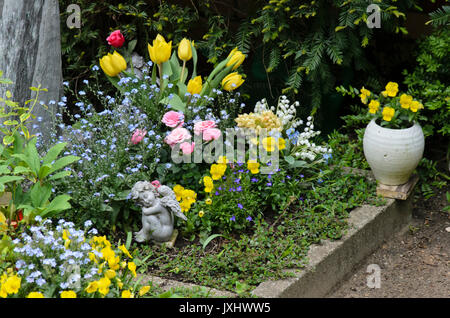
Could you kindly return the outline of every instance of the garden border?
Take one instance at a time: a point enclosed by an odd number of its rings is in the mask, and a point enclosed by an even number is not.
[[[381,206],[364,205],[351,211],[348,220],[349,227],[347,233],[339,240],[333,241],[329,240],[323,241],[319,244],[312,244],[308,252],[308,264],[302,269],[286,270],[295,276],[280,280],[271,280],[260,283],[251,293],[253,296],[265,298],[306,298],[325,297],[344,280],[352,274],[357,265],[376,250],[384,242],[396,234],[403,231],[412,220],[412,207],[413,197],[411,196],[406,200],[386,199],[386,204]],[[173,287],[182,287],[189,288],[201,286],[143,274],[145,281],[153,281],[164,289],[169,289]],[[206,287],[213,297],[238,297],[235,293]],[[350,169],[354,173],[359,173]]]

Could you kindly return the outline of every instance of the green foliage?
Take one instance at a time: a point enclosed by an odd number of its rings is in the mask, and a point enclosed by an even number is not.
[[[339,169],[323,169],[323,183],[301,180],[293,190],[294,199],[284,211],[265,214],[263,218],[256,219],[248,230],[238,235],[234,233],[226,237],[216,237],[203,248],[206,237],[174,250],[139,245],[138,255],[150,257],[146,263],[147,271],[153,274],[167,277],[169,273],[180,279],[212,287],[243,293],[247,292],[263,281],[288,277],[287,268],[302,268],[307,262],[307,253],[310,245],[328,239],[334,240],[342,237],[348,227],[346,220],[350,211],[361,204],[382,204],[375,196],[375,183],[369,182],[363,177],[347,174]]]
[[[7,148],[0,146],[0,192],[2,193],[6,191],[12,194],[11,202],[7,208],[2,208],[3,212],[9,216],[10,220],[14,219],[15,212],[22,209],[26,219],[35,215],[46,217],[51,217],[62,211],[71,208],[69,201],[71,197],[66,194],[60,194],[51,199],[52,195],[51,181],[61,179],[70,175],[70,172],[62,169],[81,158],[73,156],[58,157],[67,144],[61,143],[56,145],[51,148],[44,157],[40,156],[36,148],[36,137],[28,140],[16,133],[13,145]]]
[[[425,126],[423,125],[425,136],[431,136],[435,135],[446,136],[450,135],[450,90],[448,76],[450,69],[450,29],[444,28],[435,30],[433,34],[421,40],[420,45],[420,49],[417,56],[417,66],[410,72],[404,70],[405,79],[404,83],[408,86],[408,91],[422,100],[425,108],[423,113],[426,118]]]
[[[16,213],[22,210],[26,220],[34,215],[47,216],[53,216],[62,211],[70,208],[70,196],[65,194],[54,196],[51,200],[52,192],[51,181],[67,177],[71,172],[61,170],[80,158],[73,156],[59,157],[66,144],[60,143],[49,149],[46,155],[41,157],[36,147],[37,137],[30,136],[27,126],[31,120],[35,118],[32,112],[39,98],[39,92],[48,90],[39,87],[29,87],[32,91],[36,92],[34,99],[29,100],[22,106],[11,100],[11,93],[6,91],[6,99],[0,98],[3,105],[0,112],[0,117],[6,119],[0,129],[4,135],[3,140],[4,146],[0,144],[0,194],[7,192],[11,193],[12,197],[7,207],[0,208],[3,213],[8,217],[10,222],[16,219]],[[9,80],[2,79],[0,71],[1,84],[12,84]],[[31,103],[31,107],[26,106]]]
[[[368,3],[364,0],[352,1],[319,1],[275,0],[269,2],[260,0],[241,4],[227,0],[220,3],[214,0],[200,1],[192,1],[185,4],[172,4],[168,1],[152,2],[136,0],[124,2],[117,0],[105,2],[92,2],[84,0],[78,2],[82,10],[82,28],[71,30],[62,23],[64,67],[66,79],[77,79],[85,75],[85,70],[97,62],[99,57],[108,51],[107,43],[98,39],[105,39],[112,30],[121,28],[127,40],[138,39],[137,53],[147,54],[146,45],[158,32],[177,43],[186,36],[194,40],[199,51],[214,65],[226,57],[232,48],[237,47],[245,54],[249,54],[254,62],[246,67],[246,74],[252,72],[256,78],[246,84],[252,90],[258,85],[262,85],[271,91],[276,88],[278,93],[283,89],[283,93],[298,94],[303,90],[314,107],[319,107],[325,95],[330,93],[338,80],[338,70],[344,67],[355,67],[357,71],[369,70],[370,66],[366,58],[366,51],[375,32],[364,24],[368,15],[366,11]],[[406,10],[418,7],[415,0],[399,1],[390,0],[377,2],[381,10],[381,26],[384,31],[402,34],[407,32],[403,25]],[[71,2],[67,0],[60,0],[60,7],[65,8]],[[67,13],[63,13],[61,20],[64,24]],[[212,68],[203,64],[201,68]]]

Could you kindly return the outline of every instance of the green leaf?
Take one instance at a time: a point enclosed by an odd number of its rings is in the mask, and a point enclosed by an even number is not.
[[[16,166],[14,169],[13,174],[28,174],[32,172],[30,169],[30,168],[22,166]]]
[[[215,238],[220,237],[224,237],[224,235],[218,234],[212,234],[214,235],[210,235],[207,239],[206,238],[202,245],[203,251],[209,243]]]
[[[293,165],[295,161],[295,159],[291,156],[287,156],[284,158],[286,162],[290,165]]]
[[[177,80],[180,78],[181,74],[181,67],[179,63],[178,59],[176,55],[176,51],[174,51],[169,61],[171,67],[173,78],[173,79]]]
[[[20,176],[1,176],[0,179],[0,184],[3,184],[11,182],[24,180],[24,178]]]
[[[69,171],[68,171],[64,170],[66,171],[61,171],[49,177],[47,180],[52,181],[50,180],[55,180],[63,178],[68,176],[72,173]]]
[[[68,195],[63,194],[65,195],[60,195],[54,198],[41,214],[41,216],[49,216],[53,215],[58,212],[71,208],[71,206],[69,202],[68,201],[72,198]]]
[[[32,170],[35,176],[39,176],[38,175],[40,168],[40,157],[37,151],[35,143],[36,143],[36,138],[33,138],[33,139],[29,141],[25,148],[24,152],[27,158],[26,162]]]
[[[170,100],[168,97],[166,97],[159,102],[166,105],[170,104],[171,105],[171,109],[176,110],[183,112],[185,112],[186,105],[181,99],[179,96],[174,94]]]
[[[38,177],[41,181],[47,177],[52,166],[51,164],[45,164],[41,166],[38,173]]]
[[[76,161],[80,160],[80,157],[71,155],[64,157],[57,160],[55,162],[50,170],[48,174],[50,174],[71,164]]]
[[[67,143],[59,143],[55,145],[50,149],[49,149],[47,153],[44,157],[43,160],[43,164],[49,164],[56,160],[58,156],[65,147],[66,147]]]
[[[196,71],[197,67],[197,58],[198,60],[197,52],[194,46],[191,41],[191,44],[192,55],[193,65],[193,72],[191,78],[192,79],[196,77],[197,75]],[[183,94],[182,96],[184,96]],[[184,80],[183,81],[184,83]]]
[[[45,204],[49,199],[51,195],[51,191],[52,189],[51,185],[47,184],[48,185],[41,186],[40,183],[36,183],[31,189],[30,191],[30,195],[31,201],[34,207],[38,208],[40,207],[44,207]]]

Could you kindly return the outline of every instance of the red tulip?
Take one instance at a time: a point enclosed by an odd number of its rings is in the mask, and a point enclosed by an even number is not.
[[[125,39],[120,30],[115,30],[115,31],[111,33],[107,39],[109,45],[110,45],[116,48],[122,47],[125,41]]]

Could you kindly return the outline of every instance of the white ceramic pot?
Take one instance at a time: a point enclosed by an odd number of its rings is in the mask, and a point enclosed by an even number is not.
[[[423,155],[424,147],[424,136],[421,126],[416,122],[412,127],[404,129],[390,129],[379,126],[373,119],[366,128],[363,140],[364,155],[372,170],[376,179],[380,182],[386,185],[400,185],[406,183],[414,170],[417,166]]]

